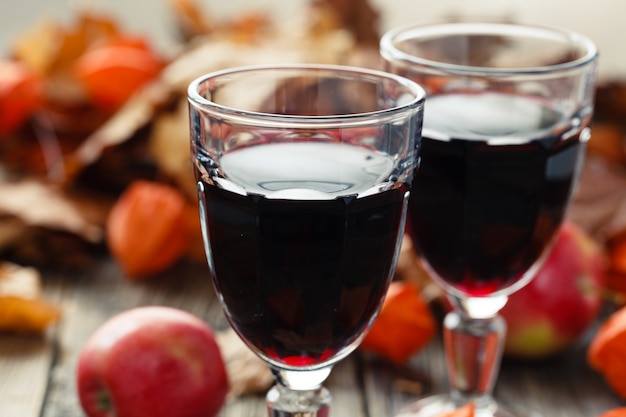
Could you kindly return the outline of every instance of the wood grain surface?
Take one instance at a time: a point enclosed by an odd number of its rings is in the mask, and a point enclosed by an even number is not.
[[[46,297],[63,308],[62,321],[44,337],[5,335],[0,336],[0,417],[84,417],[76,392],[75,377],[76,362],[81,348],[91,333],[102,323],[115,314],[130,308],[146,305],[166,305],[186,310],[204,319],[217,330],[226,328],[227,324],[212,288],[207,268],[203,265],[181,265],[163,275],[147,281],[133,282],[125,280],[115,262],[104,258],[87,271],[46,273],[44,277]],[[371,355],[357,351],[336,366],[326,384],[333,395],[332,416],[378,417],[391,416],[400,408],[423,395],[446,391],[447,385],[441,342],[438,338],[405,366],[397,367]],[[556,359],[530,363],[505,360],[496,389],[497,398],[516,406],[530,417],[542,415],[546,417],[592,417],[621,404],[598,374],[589,369],[585,359],[586,339]],[[242,396],[228,403],[222,411],[221,417],[265,416],[265,408],[263,394]]]

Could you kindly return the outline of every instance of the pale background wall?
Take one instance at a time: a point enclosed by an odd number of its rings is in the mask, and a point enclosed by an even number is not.
[[[568,0],[370,0],[371,4],[379,10],[382,16],[381,29],[409,23],[440,18],[451,14],[489,17],[508,16],[530,23],[564,26],[584,33],[596,41],[601,51],[601,77],[626,77],[626,0],[600,0],[590,1]],[[6,50],[12,39],[23,30],[44,18],[67,19],[77,7],[91,7],[110,12],[119,18],[125,28],[143,33],[149,33],[160,47],[169,48],[173,38],[171,22],[168,16],[168,0],[0,0],[0,47]],[[198,0],[209,11],[217,16],[227,16],[244,8],[259,10],[269,10],[277,16],[289,16],[299,10],[309,0]]]

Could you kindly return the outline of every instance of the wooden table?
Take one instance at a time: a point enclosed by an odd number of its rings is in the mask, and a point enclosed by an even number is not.
[[[63,307],[63,320],[45,337],[0,334],[0,417],[84,417],[75,389],[75,370],[78,354],[87,337],[102,323],[112,315],[135,306],[150,305],[168,305],[186,310],[203,318],[216,329],[224,329],[227,325],[212,289],[207,266],[182,264],[162,276],[143,282],[126,281],[115,262],[104,258],[87,272],[57,272],[44,274],[45,297]],[[354,353],[335,367],[326,385],[333,392],[333,416],[378,417],[390,416],[401,406],[423,394],[444,391],[447,386],[440,340],[435,340],[404,368],[395,368],[381,360],[359,352]],[[523,409],[539,411],[544,417],[597,417],[601,412],[623,405],[598,374],[589,369],[585,360],[585,340],[557,359],[536,363],[523,363],[504,361],[495,394],[502,400],[518,403]],[[228,403],[222,411],[222,416],[265,416],[263,394],[242,396]]]

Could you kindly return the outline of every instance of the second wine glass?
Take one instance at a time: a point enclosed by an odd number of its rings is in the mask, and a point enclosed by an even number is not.
[[[510,417],[515,414],[493,399],[492,393],[499,368],[506,325],[498,313],[507,301],[507,296],[529,281],[546,256],[566,213],[582,164],[592,113],[597,55],[596,47],[589,39],[567,30],[506,23],[446,22],[394,29],[381,38],[381,53],[389,71],[406,76],[424,85],[429,95],[425,109],[421,162],[415,178],[409,213],[410,233],[430,275],[445,291],[454,309],[444,319],[444,339],[451,394],[428,397],[403,411],[408,415],[430,416],[474,401],[478,416]]]

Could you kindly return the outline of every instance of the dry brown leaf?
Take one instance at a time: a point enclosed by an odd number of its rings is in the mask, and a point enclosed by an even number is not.
[[[191,163],[189,140],[189,120],[186,100],[180,100],[176,111],[169,113],[163,113],[155,120],[149,140],[149,144],[151,152],[154,156],[157,164],[163,173],[174,180],[179,188],[195,201],[197,194]]]
[[[60,314],[59,310],[54,306],[41,299],[35,299],[29,300],[13,297],[4,297],[0,299],[0,331],[6,331],[22,333],[41,333],[45,331],[48,326],[56,321]]]
[[[255,43],[265,37],[266,33],[273,25],[266,13],[260,12],[256,12],[248,10],[236,16],[231,20],[215,21],[204,11],[197,1],[189,0],[172,0],[171,5],[181,36],[186,42],[198,37],[209,37],[218,36],[224,39],[228,39],[236,43]]]
[[[103,215],[105,209],[95,204],[90,207],[86,196],[75,200],[58,186],[33,179],[26,179],[15,182],[0,182],[0,215],[13,217],[18,219],[28,226],[35,226],[62,231],[77,235],[89,242],[97,243],[103,240],[103,218],[96,218]]]
[[[192,0],[171,0],[170,3],[172,9],[183,40],[188,40],[198,36],[210,34],[215,30],[215,25],[207,15],[203,12],[198,4]]]
[[[231,67],[246,65],[284,63],[303,63],[307,62],[334,63],[338,64],[347,60],[354,45],[352,38],[344,31],[334,31],[323,37],[315,38],[309,37],[306,32],[289,26],[276,32],[259,43],[254,45],[235,43],[228,39],[217,38],[198,41],[190,45],[188,49],[174,60],[163,70],[161,81],[169,90],[185,94],[189,83],[196,78],[206,73]]]
[[[12,48],[15,58],[26,63],[33,69],[44,75],[50,75],[56,72],[67,72],[75,60],[90,47],[107,38],[115,36],[120,32],[115,20],[107,16],[85,11],[77,13],[77,20],[66,28],[56,21],[43,20],[28,31],[20,35],[15,41]]]
[[[216,31],[210,38],[198,39],[185,47],[184,51],[164,69],[157,80],[136,94],[108,120],[93,132],[72,152],[65,158],[67,177],[71,183],[87,168],[98,162],[108,149],[122,146],[141,130],[156,124],[157,155],[146,154],[144,159],[155,157],[157,166],[167,176],[171,176],[180,184],[188,183],[189,177],[181,178],[180,158],[176,156],[177,162],[163,159],[159,149],[171,149],[180,145],[181,137],[186,143],[188,136],[188,122],[181,117],[182,113],[171,114],[172,101],[185,102],[187,87],[192,80],[201,75],[212,71],[235,66],[281,62],[301,63],[308,62],[343,63],[347,61],[355,41],[347,31],[335,28],[313,36],[308,27],[300,25],[301,20],[274,26],[263,16],[256,14],[245,14],[238,19],[218,25],[225,30]],[[73,56],[71,51],[80,49],[80,39],[92,39],[86,34],[92,32],[104,36],[116,30],[113,22],[93,18],[93,23],[83,15],[79,29],[75,29],[72,36],[66,35],[66,56]],[[173,6],[177,13],[196,19],[204,19],[194,2],[186,0],[173,0]],[[172,133],[172,144],[165,143],[161,129]],[[254,42],[241,42],[241,36],[248,37],[254,32]]]
[[[56,67],[52,70],[63,71],[67,71],[70,66],[86,51],[93,46],[106,40],[115,37],[121,33],[116,20],[106,15],[87,11],[79,11],[75,24],[64,31],[58,50],[56,51],[55,62]]]
[[[14,242],[19,241],[21,237],[27,233],[28,226],[18,219],[12,216],[0,216],[0,250],[7,247],[11,246]]]
[[[28,267],[21,267],[15,264],[9,263],[0,263],[0,298],[9,297],[14,297],[26,299],[33,299],[40,298],[42,294],[40,279],[39,273],[34,268]]]
[[[62,35],[62,29],[56,21],[44,20],[38,23],[28,31],[22,34],[16,39],[12,48],[12,52],[16,59],[23,62],[32,69],[41,74],[45,74],[49,73],[56,59],[55,55]]]
[[[82,170],[98,161],[108,149],[122,145],[136,133],[147,126],[151,126],[151,153],[145,157],[153,157],[162,173],[176,181],[179,186],[195,196],[195,189],[190,190],[194,183],[190,176],[188,149],[188,122],[186,106],[186,88],[192,80],[205,73],[234,66],[280,62],[300,63],[309,61],[338,63],[347,57],[353,43],[344,32],[336,31],[323,38],[310,39],[304,36],[298,41],[282,36],[267,37],[260,45],[239,44],[227,39],[212,39],[194,44],[164,69],[159,79],[137,94],[110,119],[88,137],[67,160],[67,170],[69,178],[75,178]],[[175,112],[168,111],[174,98],[178,98]],[[306,47],[306,42],[315,43],[315,48]]]
[[[595,122],[592,127],[592,139],[588,142],[587,149],[590,154],[599,155],[611,163],[620,164],[626,163],[626,140],[620,126],[613,123],[599,122]]]
[[[98,129],[94,132],[71,154],[67,157],[66,168],[70,179],[76,177],[82,169],[98,161],[106,149],[120,145],[131,139],[136,132],[151,122],[160,107],[166,104],[169,98],[169,90],[161,83],[152,83],[132,97],[129,101]]]
[[[226,367],[230,385],[229,392],[229,397],[235,397],[250,393],[265,393],[273,383],[274,379],[266,363],[264,362],[250,350],[234,331],[230,328],[217,334],[217,342],[222,354]]]
[[[413,242],[409,235],[405,234],[402,241],[401,248],[395,270],[395,279],[406,281],[413,283],[418,288],[422,289],[431,281],[426,272],[421,268],[419,258],[415,250]]]
[[[599,242],[603,243],[619,230],[626,227],[626,174],[622,168],[608,163],[605,159],[595,155],[588,155],[583,166],[578,186],[569,215],[570,219],[580,225],[595,237]]]
[[[310,6],[313,23],[311,30],[315,33],[324,32],[331,30],[346,30],[350,32],[358,45],[378,45],[380,37],[379,28],[379,21],[380,13],[372,7],[368,0],[312,0]]]
[[[42,296],[40,274],[33,268],[23,267],[9,263],[0,263],[0,331],[7,331],[25,333],[43,333],[47,327],[57,321],[60,315],[60,309],[44,300]]]
[[[102,246],[104,237],[103,226],[111,203],[110,199],[82,190],[78,191],[62,189],[58,186],[33,179],[25,179],[14,182],[0,182],[0,253],[4,259],[23,264],[55,267],[82,268],[89,265],[98,249]]]
[[[612,122],[622,124],[626,123],[626,83],[622,80],[611,80],[613,81],[604,82],[598,85],[596,93],[595,110],[595,118],[605,122]]]

